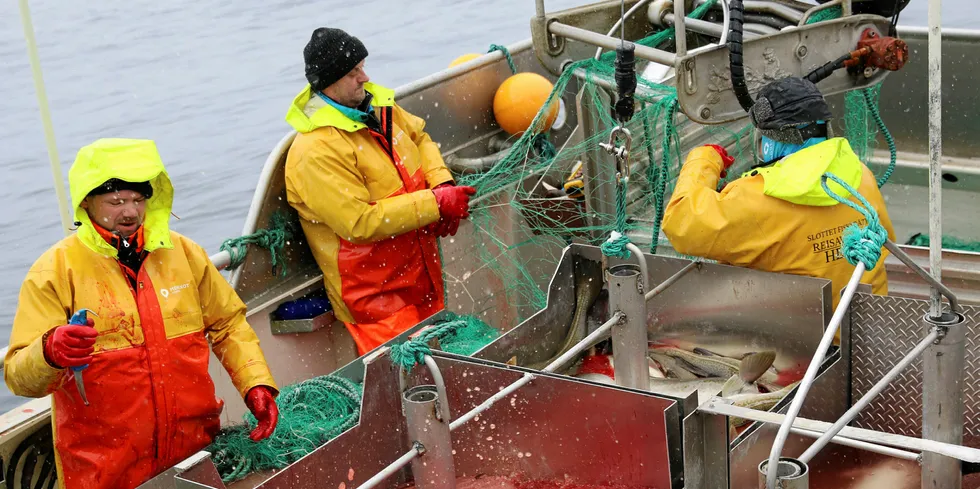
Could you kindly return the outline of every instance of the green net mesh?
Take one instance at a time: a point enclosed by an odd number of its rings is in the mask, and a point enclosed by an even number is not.
[[[277,398],[280,417],[274,433],[268,438],[259,442],[253,442],[248,435],[257,425],[256,419],[250,414],[245,415],[243,424],[224,428],[207,449],[224,481],[231,482],[243,478],[253,471],[283,468],[299,459],[356,424],[358,420],[362,389],[360,385],[343,378],[329,375],[315,378],[284,387]]]
[[[251,414],[244,415],[244,423],[222,429],[208,449],[224,482],[240,480],[254,471],[284,468],[357,424],[359,417],[362,389],[361,385],[341,377],[329,375],[311,379],[284,387],[277,398],[280,417],[273,436],[259,442],[253,442],[248,435],[258,424]],[[423,360],[414,354],[421,350],[428,354],[427,341],[438,337],[443,351],[469,356],[499,337],[499,332],[482,321],[472,316],[447,313],[447,317],[409,342],[393,346],[391,355],[396,364],[413,365],[412,359]]]
[[[429,342],[434,339],[438,340],[442,351],[467,356],[471,355],[500,336],[499,332],[475,316],[467,315],[458,316],[448,311],[444,319],[421,332],[418,336],[408,341],[391,346],[390,354],[393,362],[408,370],[423,361],[425,356],[431,353]]]
[[[608,92],[603,86],[614,82],[614,52],[572,63],[557,79],[545,107],[572,90],[581,94],[583,109],[576,122],[590,126],[589,136],[556,149],[547,133],[527,131],[515,140],[506,155],[486,172],[459,176],[456,183],[476,187],[478,199],[471,205],[468,235],[480,269],[486,268],[506,297],[507,303],[522,312],[516,322],[545,307],[547,297],[540,285],[543,276],[550,277],[561,258],[559,250],[572,241],[600,246],[616,231],[622,234],[650,230],[650,252],[657,254],[664,208],[689,147],[682,147],[682,136],[691,124],[678,110],[676,88],[637,77],[636,113],[626,127],[632,134],[631,159],[635,165],[629,179],[622,183],[621,201],[609,213],[586,209],[580,200],[554,194],[545,184],[550,177],[560,190],[568,169],[578,162],[596,158],[617,122],[613,119]],[[272,438],[255,444],[246,437],[256,421],[247,414],[244,425],[225,429],[210,448],[224,480],[235,480],[255,470],[282,468],[356,424],[360,399],[360,386],[328,375],[286,387],[280,396],[280,422]],[[500,335],[496,330],[474,316],[453,316],[409,342],[392,347],[392,360],[408,368],[421,361],[432,338],[438,338],[442,350],[469,356]],[[875,147],[880,133],[888,134],[876,111],[879,86],[846,94],[843,119],[845,135],[858,155],[867,162]],[[736,178],[756,161],[751,126],[744,122],[703,128],[708,137],[699,141],[727,146],[737,161],[720,186]],[[639,45],[663,48],[673,42],[674,30],[664,30],[637,41]],[[524,221],[518,228],[530,230],[514,234],[515,225],[493,211],[499,206],[510,206]],[[810,23],[840,17],[840,7],[827,9],[810,19]],[[587,176],[591,185],[611,184],[615,172]],[[688,15],[699,19],[717,4],[717,0],[707,1]],[[530,127],[541,127],[546,111],[540,111]],[[468,281],[468,276],[447,277],[447,283]],[[526,247],[545,252],[522,253]],[[497,325],[501,328],[514,327],[514,323]]]
[[[505,191],[511,193],[507,198],[479,200],[471,210],[472,232],[480,262],[502,278],[510,303],[522,305],[525,311],[534,312],[545,306],[545,295],[515,249],[524,246],[564,245],[575,241],[613,249],[608,241],[613,231],[625,234],[648,229],[651,237],[649,251],[655,254],[664,242],[659,234],[665,206],[688,148],[682,147],[681,137],[690,123],[678,110],[675,88],[638,77],[638,87],[635,97],[638,109],[627,127],[632,135],[631,160],[642,170],[633,172],[616,201],[612,211],[588,210],[563,202],[558,213],[552,201],[549,208],[542,197],[541,184],[526,185],[529,176],[543,176],[596,156],[600,150],[599,144],[608,140],[611,129],[617,125],[610,110],[608,92],[599,82],[613,83],[615,52],[606,52],[598,59],[586,59],[572,63],[556,81],[545,108],[571,89],[581,90],[583,113],[577,114],[579,124],[587,123],[592,130],[589,137],[551,152],[541,149],[554,147],[543,143],[549,135],[528,131],[515,140],[509,152],[487,172],[460,176],[459,183],[477,187],[479,197]],[[844,134],[863,161],[868,163],[882,135],[893,149],[893,142],[876,109],[881,85],[846,93],[843,117]],[[748,123],[705,127],[709,142],[729,147],[737,162],[719,186],[740,177],[741,170],[755,163],[753,135]],[[504,238],[513,228],[501,227],[492,207],[507,205],[518,211],[535,234],[516,243],[507,243]],[[638,41],[639,45],[664,48],[673,40],[673,29],[659,32]],[[809,24],[841,17],[840,6],[823,9],[809,19]],[[710,1],[702,4],[688,16],[699,19],[718,3]],[[593,185],[608,184],[613,175],[590,175]],[[540,127],[547,111],[541,111],[531,124],[532,128]],[[879,178],[879,185],[884,185],[894,165],[894,156],[891,165]],[[550,271],[561,257],[554,255]]]
[[[942,249],[949,249],[972,252],[980,252],[980,242],[965,240],[951,236],[943,236],[942,241]],[[926,247],[930,246],[930,239],[928,235],[920,234],[915,234],[905,243],[908,245]]]

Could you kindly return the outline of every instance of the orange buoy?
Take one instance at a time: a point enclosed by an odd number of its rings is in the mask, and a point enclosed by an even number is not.
[[[450,68],[474,59],[479,57],[482,55],[478,54],[471,53],[469,54],[465,54],[458,57],[449,64]]]
[[[517,136],[528,130],[534,118],[547,100],[553,88],[552,83],[540,74],[526,72],[513,75],[504,81],[496,91],[493,102],[493,114],[500,127],[510,134]],[[538,132],[549,129],[554,123],[559,113],[559,103],[557,97],[549,106],[546,119],[534,132]]]

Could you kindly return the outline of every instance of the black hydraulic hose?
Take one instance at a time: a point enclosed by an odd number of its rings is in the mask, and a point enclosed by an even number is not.
[[[617,55],[615,65],[615,78],[618,90],[618,99],[615,105],[615,111],[617,118],[622,125],[630,120],[634,113],[634,95],[637,84],[637,79],[635,69],[635,47],[633,43],[623,43],[623,45],[616,50]]]
[[[835,71],[844,67],[845,66],[845,62],[851,58],[851,54],[848,53],[815,69],[805,76],[805,79],[815,84],[831,75]]]
[[[743,32],[743,0],[731,0],[729,16],[730,28],[727,43],[729,52],[731,81],[734,93],[741,106],[748,113],[754,104],[746,83],[743,62],[742,36]]]

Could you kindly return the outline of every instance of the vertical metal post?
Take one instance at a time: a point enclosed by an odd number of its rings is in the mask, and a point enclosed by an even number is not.
[[[928,119],[930,164],[929,169],[929,198],[930,272],[937,281],[941,279],[942,251],[942,220],[941,197],[942,185],[941,172],[942,141],[941,128],[942,124],[941,61],[941,0],[929,0],[928,9],[928,103],[929,115]],[[934,287],[931,292],[930,316],[934,318],[941,316],[942,306],[939,291]]]
[[[626,264],[611,267],[606,273],[608,285],[611,312],[622,312],[626,317],[612,328],[613,356],[616,383],[620,386],[644,390],[649,390],[649,370],[647,356],[648,349],[646,319],[646,306],[640,269],[637,265]]]
[[[544,0],[535,0],[536,12],[536,17],[539,19],[544,19],[546,13],[545,8]]]
[[[962,315],[954,313],[945,313],[942,318],[934,318],[928,315],[923,318],[923,326],[925,330],[941,329],[946,334],[927,348],[923,354],[923,398],[922,438],[962,446],[964,419],[963,386],[965,359],[965,336],[968,328]],[[962,475],[959,460],[926,451],[922,453],[922,487],[933,489],[959,489],[962,485]]]
[[[707,489],[726,488],[729,484],[729,426],[727,417],[698,412],[695,404],[694,411],[685,418],[682,425],[683,431],[684,485],[684,489]]]
[[[424,454],[412,460],[412,470],[415,486],[421,489],[455,489],[456,472],[455,472],[450,432],[449,419],[442,419],[438,404],[447,400],[440,399],[435,385],[421,385],[410,388],[403,393],[402,406],[407,426],[407,433],[410,441],[420,443],[424,448]]]
[[[809,489],[809,484],[808,478],[809,476],[808,466],[800,461],[787,457],[781,457],[778,462],[776,473],[779,483],[779,489]],[[759,487],[762,489],[766,488],[769,460],[765,460],[759,464]]]
[[[679,59],[687,54],[685,16],[685,0],[676,0],[673,2],[674,6],[674,18],[675,40],[675,47],[676,59]]]
[[[944,314],[939,288],[933,286],[931,292],[930,311],[923,321],[925,328],[946,327],[945,335],[925,351],[923,358],[923,439],[962,445],[963,427],[963,395],[962,388],[965,351],[965,328],[962,317],[956,311]],[[942,132],[942,119],[941,0],[929,0],[928,11],[929,150],[930,154],[929,178],[930,256],[930,273],[937,281],[941,281],[942,261]],[[959,460],[923,452],[921,486],[933,489],[958,489],[963,485]]]

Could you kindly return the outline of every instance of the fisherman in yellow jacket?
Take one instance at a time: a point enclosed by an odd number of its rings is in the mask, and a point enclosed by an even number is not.
[[[245,320],[245,305],[210,261],[204,249],[191,240],[168,229],[174,190],[152,140],[102,139],[81,149],[68,175],[78,231],[54,245],[35,262],[22,285],[4,367],[5,382],[14,394],[30,397],[54,396],[52,420],[59,487],[70,489],[128,489],[136,487],[208,445],[217,432],[223,401],[217,398],[208,369],[209,349],[214,351],[258,422],[251,439],[267,438],[275,429],[278,413],[274,399],[278,391],[254,332]],[[89,309],[88,324],[67,324],[74,312]],[[89,366],[78,375],[69,368]],[[81,374],[81,391],[74,377]]]
[[[370,82],[363,65],[368,53],[361,41],[339,29],[317,28],[304,50],[308,86],[294,99],[285,120],[299,133],[289,149],[285,170],[287,200],[297,211],[310,248],[324,275],[325,286],[337,318],[345,323],[361,355],[380,345],[443,308],[444,288],[437,238],[455,234],[461,219],[468,217],[469,196],[476,192],[472,187],[456,186],[438,147],[424,131],[424,121],[396,105],[393,91]]]
[[[837,176],[861,194],[875,209],[890,238],[894,240],[894,231],[874,175],[855,155],[846,139],[831,137],[829,122],[831,114],[825,99],[814,84],[801,78],[793,77],[777,80],[762,89],[751,111],[752,122],[762,135],[758,151],[760,163],[718,192],[717,187],[720,177],[734,161],[721,146],[711,145],[696,148],[688,155],[664,214],[662,229],[677,252],[760,270],[831,279],[835,306],[854,269],[842,255],[842,233],[849,224],[867,225],[860,214],[830,197],[821,187],[821,176],[828,172]],[[887,295],[887,280],[884,262],[887,252],[883,251],[877,266],[865,273],[861,281],[871,285],[874,294]],[[856,202],[855,198],[836,183],[827,182],[832,191]]]

